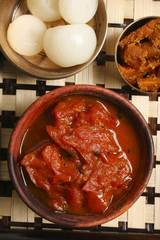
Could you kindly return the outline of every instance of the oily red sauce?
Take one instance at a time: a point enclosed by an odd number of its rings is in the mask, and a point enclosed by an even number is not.
[[[106,211],[108,207],[128,191],[130,186],[133,184],[137,171],[139,167],[138,162],[141,157],[140,146],[140,139],[132,121],[121,109],[117,109],[113,104],[104,101],[98,98],[85,95],[71,95],[65,97],[53,106],[44,112],[27,132],[23,142],[23,148],[20,153],[21,159],[20,163],[23,167],[25,181],[32,193],[46,205],[56,211],[61,211],[75,214],[98,213]]]

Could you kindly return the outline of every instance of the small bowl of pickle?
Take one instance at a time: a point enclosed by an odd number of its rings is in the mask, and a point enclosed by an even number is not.
[[[156,94],[160,92],[160,37],[159,39],[160,33],[160,18],[155,16],[145,17],[137,20],[128,25],[124,30],[118,39],[115,51],[115,58],[117,67],[122,77],[125,81],[128,84],[134,89],[143,93],[152,94]]]

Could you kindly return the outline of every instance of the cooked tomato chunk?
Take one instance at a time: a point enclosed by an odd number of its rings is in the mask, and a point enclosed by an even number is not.
[[[83,203],[83,192],[81,188],[79,187],[81,186],[74,186],[72,187],[68,187],[68,200],[71,206],[74,207],[81,207]]]
[[[106,211],[109,206],[110,203],[112,199],[112,194],[111,192],[105,193],[103,191],[95,192],[90,191],[88,192],[87,193],[87,198],[86,196],[87,201],[87,205],[91,213],[92,212],[102,212]]]
[[[96,192],[100,190],[104,190],[107,191],[112,190],[117,188],[122,187],[123,184],[126,178],[128,178],[128,174],[130,173],[130,170],[128,162],[124,159],[118,159],[120,160],[113,164],[104,164],[103,162],[99,161],[96,165],[94,169],[88,179],[86,183],[83,187],[82,189],[85,191],[89,191]]]
[[[65,211],[68,207],[67,201],[65,199],[61,193],[55,192],[54,196],[52,196],[52,197],[49,201],[48,203],[50,207],[56,211],[61,211],[61,212]]]
[[[41,188],[48,192],[51,190],[52,185],[54,181],[54,175],[52,171],[48,168],[46,162],[41,158],[39,158],[35,152],[34,152],[26,155],[21,162],[22,165],[25,166],[28,173],[33,183],[39,188]]]

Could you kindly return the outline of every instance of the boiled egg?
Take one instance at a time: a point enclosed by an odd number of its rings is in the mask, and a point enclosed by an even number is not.
[[[86,23],[92,19],[96,12],[98,7],[98,0],[59,0],[59,8],[61,15],[65,21],[71,24],[84,23]]]
[[[37,54],[42,51],[43,47],[43,41],[44,33],[46,32],[47,28],[43,21],[36,17],[32,15],[22,15],[13,20],[9,25],[7,32],[7,39],[12,49],[15,51],[19,54],[27,56],[31,56]]]
[[[50,22],[59,20],[60,18],[61,20],[61,15],[59,11],[59,0],[27,0],[27,4],[28,8],[32,14],[38,17],[42,20],[46,22]]]
[[[58,65],[62,67],[69,67],[87,62],[92,56],[96,48],[97,42],[97,40],[95,32],[89,25],[85,24],[75,24],[71,25],[66,25],[54,27],[47,30],[44,36],[44,50],[49,59]]]

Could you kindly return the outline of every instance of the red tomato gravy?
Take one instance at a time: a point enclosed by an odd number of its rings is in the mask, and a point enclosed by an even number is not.
[[[111,204],[129,191],[130,186],[134,183],[139,166],[139,163],[143,153],[141,151],[141,140],[132,120],[126,114],[122,109],[116,107],[112,104],[101,99],[87,95],[70,95],[60,99],[59,101],[45,111],[41,115],[27,132],[20,150],[20,162],[26,183],[31,192],[41,201],[47,206],[56,211],[67,212],[73,214],[79,214],[98,213],[106,211]]]

